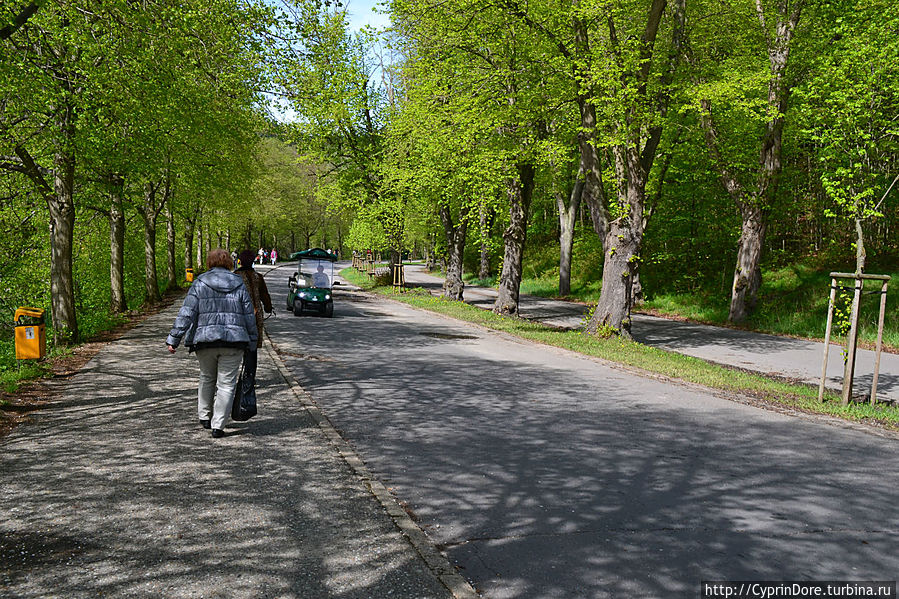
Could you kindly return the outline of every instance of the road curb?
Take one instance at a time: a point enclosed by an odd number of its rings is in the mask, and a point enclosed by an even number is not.
[[[400,505],[384,484],[373,477],[363,460],[337,430],[317,405],[309,392],[302,387],[285,364],[266,331],[264,347],[290,390],[352,470],[362,481],[390,517],[395,525],[414,548],[434,575],[452,594],[456,599],[476,599],[480,597],[467,580],[458,573],[456,569]]]

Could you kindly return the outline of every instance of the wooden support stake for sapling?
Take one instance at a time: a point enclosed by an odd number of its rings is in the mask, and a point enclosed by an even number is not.
[[[851,398],[852,392],[859,327],[858,325],[861,297],[865,280],[874,280],[881,281],[881,293],[880,312],[878,322],[878,333],[875,352],[875,360],[870,399],[872,406],[876,401],[876,390],[878,381],[886,303],[887,286],[892,277],[888,275],[875,275],[831,272],[831,289],[825,338],[824,357],[822,367],[822,375],[819,387],[818,399],[822,402],[825,388],[829,346],[835,306],[837,279],[855,279],[854,294],[850,317],[850,330],[847,338],[846,355],[842,393],[842,404],[847,406]]]
[[[837,278],[831,278],[831,291],[829,300],[824,343],[824,350],[821,379],[818,395],[818,401],[822,403],[824,394],[827,371],[828,358],[833,319],[833,314],[835,303],[837,284]]]
[[[887,295],[888,279],[882,281],[881,292],[880,290],[881,298],[878,322],[878,330],[875,353],[875,361],[870,398],[870,404],[875,406],[880,363],[883,332]]]
[[[850,317],[850,329],[847,341],[847,357],[845,365],[842,395],[842,404],[847,406],[851,398],[854,375],[855,360],[857,347],[858,324],[859,310],[863,280],[858,276],[854,286],[854,293]]]

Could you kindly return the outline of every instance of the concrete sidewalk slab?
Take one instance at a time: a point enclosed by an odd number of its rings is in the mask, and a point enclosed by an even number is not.
[[[163,342],[179,305],[150,318],[99,353],[77,375],[59,384],[59,399],[0,441],[0,512],[0,596],[24,598],[136,597],[145,598],[291,598],[364,597],[449,598],[452,594],[405,537],[363,481],[292,392],[270,353],[261,354],[258,381],[260,414],[248,422],[228,425],[225,438],[214,440],[196,421],[197,362],[183,350],[169,357]]]

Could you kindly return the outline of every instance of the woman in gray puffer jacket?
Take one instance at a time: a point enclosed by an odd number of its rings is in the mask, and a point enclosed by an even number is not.
[[[198,415],[203,428],[212,428],[212,436],[216,438],[224,436],[223,427],[230,413],[232,399],[239,374],[244,351],[247,347],[256,345],[258,334],[252,301],[241,276],[230,272],[233,265],[232,259],[224,249],[217,248],[207,255],[207,271],[196,278],[189,291],[166,341],[169,352],[173,353],[182,340],[189,350],[196,352],[200,369],[198,392]]]

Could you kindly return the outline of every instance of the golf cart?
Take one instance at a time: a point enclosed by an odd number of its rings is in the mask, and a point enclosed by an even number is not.
[[[318,247],[291,254],[290,260],[298,260],[297,272],[290,277],[287,301],[287,308],[293,311],[294,315],[299,316],[306,310],[315,311],[327,317],[332,317],[333,310],[332,286],[340,284],[334,281],[333,264],[337,260],[337,256]]]

